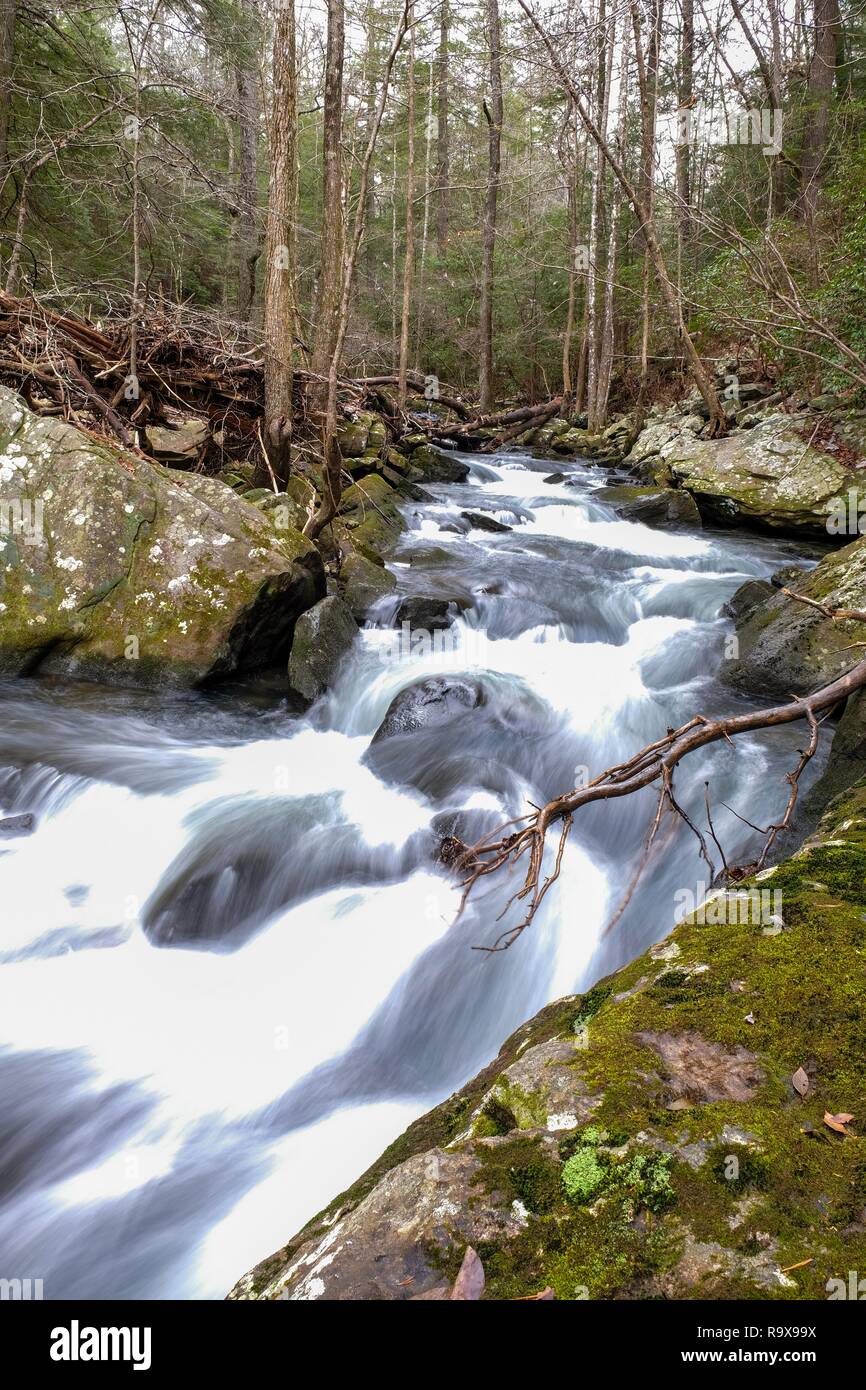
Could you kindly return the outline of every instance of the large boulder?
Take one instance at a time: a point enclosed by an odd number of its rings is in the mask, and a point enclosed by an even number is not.
[[[862,625],[851,622],[837,622],[769,585],[748,581],[731,599],[732,609],[738,618],[736,658],[723,662],[720,672],[721,680],[745,692],[782,698],[792,694],[809,693],[847,673],[861,658],[863,650],[852,645],[863,638]],[[811,571],[803,573],[789,585],[792,591],[832,608],[866,609],[866,537],[828,555]]]
[[[779,414],[766,417],[747,431],[734,430],[720,439],[699,439],[676,418],[653,422],[642,433],[628,456],[628,463],[651,465],[653,478],[661,478],[665,470],[675,484],[692,492],[704,518],[718,524],[755,525],[766,530],[826,539],[832,500],[844,494],[859,475],[853,474],[845,463],[814,441],[814,421]]]
[[[863,947],[863,882],[866,875],[866,786],[837,802],[816,836],[792,859],[726,893],[679,925],[668,939],[586,993],[551,1004],[510,1036],[491,1065],[399,1136],[373,1165],[295,1235],[281,1228],[277,1204],[273,1237],[287,1242],[240,1279],[228,1296],[234,1300],[406,1300],[446,1296],[470,1244],[484,1262],[484,1300],[532,1299],[549,1287],[558,1300],[823,1299],[866,1259],[860,1140],[828,1125],[824,1116],[854,1109],[866,1086],[866,1058],[858,1009]]]
[[[593,500],[608,504],[623,519],[653,527],[669,529],[689,529],[700,528],[702,524],[699,509],[690,493],[681,489],[646,487],[637,487],[622,485],[602,488],[593,493]]]
[[[305,700],[311,702],[320,697],[332,683],[339,666],[358,635],[358,626],[348,606],[338,596],[328,596],[317,603],[300,617],[296,624],[288,666],[289,688]]]
[[[424,481],[433,482],[459,483],[465,481],[469,474],[469,467],[465,462],[430,444],[426,443],[411,450],[410,459],[412,467]]]
[[[364,622],[374,604],[394,590],[396,583],[394,576],[384,565],[356,552],[348,555],[341,566],[340,575],[344,600],[356,622]]]
[[[405,527],[398,505],[398,494],[388,481],[377,474],[370,474],[361,481],[353,483],[342,494],[339,512],[340,523],[348,532],[354,549],[364,547],[377,552],[392,547]]]
[[[0,674],[38,673],[132,685],[189,685],[287,660],[296,618],[324,594],[324,571],[317,549],[290,525],[277,530],[271,520],[216,479],[172,471],[95,440],[56,418],[36,417],[14,392],[0,386]]]

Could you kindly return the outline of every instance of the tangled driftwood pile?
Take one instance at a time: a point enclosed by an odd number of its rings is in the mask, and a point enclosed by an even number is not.
[[[161,302],[150,303],[136,321],[133,371],[131,367],[131,318],[128,312],[99,319],[77,317],[30,299],[20,299],[0,292],[0,381],[21,393],[35,413],[60,416],[86,430],[119,440],[126,448],[151,450],[152,428],[197,424],[199,445],[190,453],[187,466],[200,468],[225,462],[226,456],[245,457],[260,448],[260,428],[264,399],[264,364],[260,345],[248,346],[242,330],[217,318]],[[347,415],[367,407],[385,416],[393,438],[420,431],[457,446],[490,450],[555,415],[559,401],[479,415],[451,388],[440,388],[429,410],[417,399],[404,410],[397,405],[395,374],[342,379],[340,404]],[[312,374],[300,366],[296,371],[295,412],[300,436],[315,437],[318,426],[305,407]],[[412,391],[423,393],[425,380],[411,372],[406,381]]]

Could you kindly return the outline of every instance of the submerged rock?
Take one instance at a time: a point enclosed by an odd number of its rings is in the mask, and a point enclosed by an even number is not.
[[[466,678],[437,676],[411,685],[399,693],[391,703],[373,739],[374,744],[392,736],[435,727],[449,722],[454,716],[485,705],[485,691],[479,682]]]
[[[4,520],[0,537],[0,674],[46,674],[119,684],[183,687],[286,660],[296,618],[324,594],[324,568],[315,546],[291,526],[280,527],[216,479],[172,471],[95,440],[58,419],[34,416],[15,393],[0,386],[0,500]]]
[[[301,616],[296,624],[288,666],[289,688],[304,699],[311,702],[320,697],[331,685],[341,662],[358,635],[358,626],[347,604],[338,596],[330,596],[321,600]]]
[[[467,1085],[410,1126],[358,1180],[294,1235],[274,1229],[289,1242],[237,1281],[229,1299],[409,1300],[453,1281],[469,1244],[481,1254],[486,1281],[483,1299],[530,1298],[550,1286],[558,1299],[825,1298],[828,1282],[866,1259],[866,1227],[859,1219],[860,1141],[834,1134],[823,1122],[825,1111],[852,1108],[866,1085],[866,1053],[851,1044],[853,984],[862,975],[863,883],[866,878],[866,784],[839,800],[803,851],[756,882],[738,883],[738,900],[747,892],[753,908],[713,927],[697,915],[678,924],[664,948],[654,948],[591,990],[550,1005],[506,1040],[497,1058]],[[765,935],[761,891],[784,897],[784,930]],[[808,1070],[808,1093],[795,1093],[790,1079],[800,1065]]]
[[[420,595],[408,596],[401,602],[394,619],[394,625],[399,626],[406,621],[411,627],[431,631],[448,629],[453,622],[455,615],[455,604],[452,600]]]
[[[35,829],[36,823],[34,815],[29,812],[0,819],[0,838],[17,836],[30,833]]]
[[[473,528],[495,533],[509,532],[513,528],[491,516],[485,513],[470,511],[463,511],[461,515]]]

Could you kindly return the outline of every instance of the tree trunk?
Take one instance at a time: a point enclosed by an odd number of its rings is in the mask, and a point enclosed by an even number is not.
[[[838,0],[814,0],[814,45],[809,68],[808,88],[809,104],[801,161],[801,174],[798,211],[810,226],[816,214],[827,154],[830,125],[830,105],[835,76],[837,53],[837,38],[840,22]]]
[[[615,180],[610,216],[604,299],[604,315],[601,338],[601,350],[599,360],[595,423],[591,428],[602,429],[606,423],[614,353],[614,318],[618,236],[622,205],[622,187]],[[619,91],[616,143],[621,155],[624,150],[628,89],[628,69],[630,52],[629,29],[626,23],[620,50]]]
[[[323,124],[323,163],[322,196],[323,212],[316,320],[311,357],[310,371],[321,380],[313,384],[310,395],[313,410],[320,413],[326,408],[328,372],[338,334],[344,245],[342,169],[343,78],[345,17],[343,0],[327,0],[327,37]]]
[[[595,430],[599,427],[598,412],[598,380],[600,349],[600,338],[598,326],[598,291],[600,276],[601,221],[603,214],[604,181],[605,169],[604,147],[607,137],[613,56],[616,32],[616,12],[613,16],[608,34],[605,0],[600,0],[597,19],[597,63],[596,118],[602,141],[596,146],[593,172],[587,281],[587,401],[588,429]]]
[[[437,207],[436,230],[438,256],[443,257],[447,250],[449,226],[449,179],[450,175],[449,128],[449,41],[450,19],[449,0],[441,0],[438,65],[437,158]]]
[[[487,411],[492,407],[494,397],[493,366],[493,281],[497,215],[497,206],[501,164],[501,137],[503,121],[503,103],[501,65],[501,33],[498,0],[487,0],[487,13],[491,98],[490,107],[484,106],[489,136],[489,161],[487,187],[482,234],[482,258],[480,296],[480,344],[479,389],[480,410]]]
[[[0,196],[4,190],[8,171],[8,126],[11,97],[11,82],[14,60],[16,9],[16,0],[0,0]]]
[[[238,270],[236,305],[237,319],[244,324],[249,323],[256,290],[256,269],[261,250],[257,226],[257,164],[259,120],[258,15],[254,0],[242,0],[245,31],[241,38],[242,45],[235,68],[235,77],[238,105],[237,244]]]
[[[694,230],[691,213],[691,150],[688,140],[678,140],[676,146],[676,171],[678,243],[679,264],[690,251]],[[691,110],[694,100],[694,0],[681,0],[682,22],[678,98],[679,110]]]
[[[315,541],[337,512],[341,493],[342,458],[337,438],[338,410],[337,398],[339,369],[347,329],[355,272],[366,226],[367,190],[373,156],[389,91],[394,62],[402,44],[408,25],[411,0],[405,0],[380,84],[378,102],[361,167],[354,225],[350,244],[345,253],[342,269],[340,301],[337,318],[337,335],[328,369],[326,406],[323,430],[323,447],[325,470],[325,487],[321,503],[316,513],[305,525],[303,532]]]
[[[276,12],[273,45],[273,101],[271,125],[269,198],[267,215],[263,329],[265,362],[265,443],[268,463],[277,481],[285,481],[289,474],[292,426],[293,348],[296,312],[295,299],[298,142],[297,137],[297,86],[294,0],[283,0]],[[265,481],[257,477],[259,486]]]
[[[414,4],[410,4],[410,43],[408,73],[407,114],[407,145],[405,243],[398,381],[398,402],[402,410],[406,407],[411,302],[414,268],[414,143],[415,101],[415,45]]]

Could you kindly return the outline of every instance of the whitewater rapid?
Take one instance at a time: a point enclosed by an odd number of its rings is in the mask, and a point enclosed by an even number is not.
[[[459,890],[435,861],[440,835],[485,831],[617,761],[698,709],[710,716],[733,703],[715,678],[732,627],[721,608],[739,585],[796,558],[789,544],[722,533],[657,532],[619,519],[592,495],[607,478],[591,468],[565,464],[566,482],[544,482],[549,466],[512,453],[472,465],[467,484],[432,486],[429,500],[404,507],[408,528],[391,562],[399,592],[381,603],[329,693],[303,717],[259,691],[167,697],[21,681],[0,686],[0,816],[33,812],[36,831],[0,842],[0,1277],[42,1279],[46,1298],[217,1297],[354,1179],[413,1118],[449,1094],[491,1058],[507,1034],[551,999],[584,988],[670,930],[675,891],[707,879],[692,838],[676,829],[614,933],[601,933],[639,855],[651,800],[590,808],[570,838],[561,881],[522,940],[503,956],[470,951],[493,940],[510,884],[490,884],[455,926]],[[715,802],[743,803],[755,823],[775,811],[797,734],[787,731],[699,754],[681,775],[680,800],[699,808],[709,778]],[[482,681],[486,703],[443,728],[369,746],[392,699],[413,681],[450,672]],[[443,639],[393,628],[398,600],[416,594],[450,599],[458,616]],[[721,809],[715,822],[733,857],[749,852],[749,828]],[[463,524],[463,510],[484,511],[513,529],[493,534]]]

